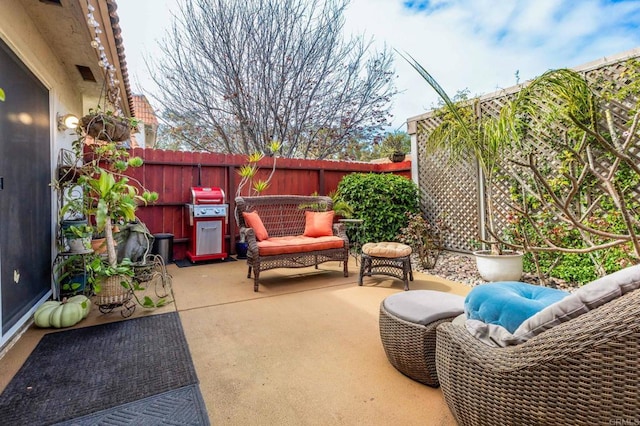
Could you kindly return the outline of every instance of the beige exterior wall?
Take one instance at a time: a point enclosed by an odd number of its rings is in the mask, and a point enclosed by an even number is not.
[[[71,148],[71,142],[76,139],[72,131],[59,131],[57,127],[57,114],[76,114],[79,118],[82,114],[82,96],[74,87],[67,75],[61,63],[39,31],[35,24],[20,2],[3,0],[0,15],[0,39],[6,43],[13,52],[40,81],[49,91],[49,102],[50,146],[51,156],[50,160],[52,179],[55,172],[58,153],[61,148]],[[51,188],[52,212],[57,212],[58,208],[56,195]],[[55,214],[51,219],[51,225],[52,236],[56,235],[57,220]],[[51,240],[52,253],[55,253],[55,240]],[[0,75],[0,87],[4,86]],[[10,96],[6,98],[6,102],[11,102]],[[14,333],[7,333],[10,338]]]
[[[54,54],[34,23],[19,2],[4,2],[0,16],[0,36],[11,48],[14,52],[43,83],[48,89],[55,89],[60,103],[70,108],[75,108],[75,113],[81,114],[82,100],[80,94],[76,93],[59,60]]]
[[[63,147],[69,147],[74,137],[65,132],[57,131],[56,115],[71,113],[78,116],[82,116],[82,97],[73,86],[59,60],[53,52],[20,2],[12,1],[4,1],[0,15],[0,37],[36,76],[50,91],[50,114],[52,151],[52,166],[59,149]]]

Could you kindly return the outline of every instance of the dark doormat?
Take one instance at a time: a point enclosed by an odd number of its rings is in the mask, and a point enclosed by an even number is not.
[[[223,259],[215,259],[200,261],[193,263],[187,258],[176,260],[174,262],[179,268],[187,267],[205,265],[220,263],[231,262],[236,261],[236,259],[232,257],[228,257]]]
[[[0,396],[0,424],[23,425],[47,425],[77,418],[138,401],[192,385],[197,385],[198,381],[178,314],[173,312],[94,326],[46,334]],[[197,414],[206,419],[207,415],[203,404],[195,404],[192,409],[202,411]]]
[[[56,424],[56,426],[77,426],[114,425],[120,426],[131,425],[189,425],[198,426],[210,424],[207,415],[205,405],[197,385],[191,385],[186,387],[156,395],[82,417]]]

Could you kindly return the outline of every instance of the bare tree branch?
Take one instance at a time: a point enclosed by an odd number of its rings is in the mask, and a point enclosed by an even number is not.
[[[390,101],[397,92],[393,84],[393,58],[390,51],[371,52],[371,42],[366,42],[360,37],[345,38],[343,34],[343,14],[349,0],[192,0],[181,2],[181,12],[175,17],[172,29],[159,44],[164,56],[157,59],[150,66],[155,83],[162,90],[154,96],[162,104],[165,121],[175,128],[174,137],[182,137],[189,144],[196,140],[209,151],[236,153],[268,152],[267,145],[274,139],[282,142],[281,156],[325,159],[341,152],[354,137],[365,138],[379,134],[388,124]]]

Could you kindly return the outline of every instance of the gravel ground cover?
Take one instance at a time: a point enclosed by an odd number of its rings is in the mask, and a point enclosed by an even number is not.
[[[479,284],[486,283],[480,276],[477,271],[474,255],[448,251],[443,251],[440,256],[434,269],[422,269],[419,265],[417,259],[413,258],[412,263],[414,269],[426,273],[468,285],[472,287]],[[575,290],[578,286],[575,284],[552,278],[545,285],[549,287],[557,288],[569,291]],[[533,284],[540,284],[537,276],[526,272],[522,277],[521,281]]]

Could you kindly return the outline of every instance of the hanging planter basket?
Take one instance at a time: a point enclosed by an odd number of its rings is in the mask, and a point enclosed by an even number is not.
[[[130,124],[127,119],[103,113],[85,115],[81,120],[81,126],[85,133],[97,140],[116,142],[124,141],[130,138]]]

